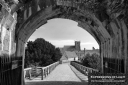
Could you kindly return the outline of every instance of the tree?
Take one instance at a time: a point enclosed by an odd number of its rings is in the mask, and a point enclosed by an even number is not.
[[[59,48],[56,48],[55,51],[55,53],[52,59],[54,60],[52,61],[56,61],[55,62],[59,60],[60,60],[60,59],[62,55]]]
[[[90,67],[90,65],[88,59],[91,55],[89,53],[87,54],[86,54],[82,61],[82,64],[85,66]]]
[[[97,54],[95,53],[91,55],[89,54],[87,54],[84,58],[82,62],[83,65],[89,67],[96,69],[100,69],[100,56]]]
[[[30,41],[27,43],[27,47],[25,51],[25,67],[29,67],[30,65],[34,65],[45,66],[53,63],[59,60],[61,57],[62,56],[60,51],[59,48],[55,48],[55,46],[50,43],[47,41],[46,41],[42,38],[38,38],[34,41]]]

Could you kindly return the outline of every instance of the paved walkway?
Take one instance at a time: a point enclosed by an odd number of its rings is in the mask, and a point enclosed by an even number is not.
[[[38,80],[36,79],[28,82],[27,80],[26,85],[87,85],[87,82],[85,82],[81,81],[81,79],[77,77],[80,75],[77,76],[78,71],[77,73],[73,73],[77,71],[76,70],[72,71],[74,68],[72,70],[71,67],[70,68],[69,64],[65,63],[67,64],[61,64],[56,67],[55,70],[53,70],[49,76],[48,76],[43,80]]]

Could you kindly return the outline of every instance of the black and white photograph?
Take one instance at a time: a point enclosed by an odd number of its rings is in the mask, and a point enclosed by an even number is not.
[[[128,0],[0,0],[0,85],[128,85]]]

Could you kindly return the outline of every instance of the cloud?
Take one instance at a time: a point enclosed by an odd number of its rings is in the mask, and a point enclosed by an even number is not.
[[[91,42],[83,42],[82,41],[81,46],[82,51],[84,48],[89,49],[90,49],[91,51],[92,47],[96,47],[94,48],[99,49],[99,45],[97,43]]]
[[[74,45],[74,40],[47,40],[50,42],[54,45],[58,47],[63,47],[65,45]]]
[[[95,43],[92,42],[83,42],[85,43],[81,43],[81,45],[91,45]]]

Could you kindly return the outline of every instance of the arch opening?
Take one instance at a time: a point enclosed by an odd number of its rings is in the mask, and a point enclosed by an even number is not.
[[[70,17],[64,16],[66,15],[62,13],[61,15],[60,12],[61,14],[60,10],[60,8],[58,13],[58,8],[54,10],[49,7],[50,8],[48,8],[44,11],[43,9],[42,12],[41,11],[38,13],[41,13],[40,15],[36,14],[38,15],[33,16],[33,19],[30,18],[30,21],[28,18],[28,22],[26,19],[26,21],[21,27],[16,29],[16,38],[17,40],[15,41],[18,41],[22,43],[24,44],[22,44],[17,43],[17,45],[19,44],[19,47],[17,48],[21,48],[24,49],[24,45],[27,41],[29,37],[33,34],[33,32],[41,26],[47,23],[47,19],[48,20],[56,18],[61,18],[70,19],[74,21],[78,22],[78,26],[85,29],[85,30],[93,36],[99,45],[100,45],[100,42],[104,40],[103,36],[99,36],[101,35],[100,31],[98,35],[97,31],[93,30],[93,27],[89,24],[95,23],[91,21],[86,22],[82,21],[79,21],[79,17],[80,16],[74,16],[76,15],[68,16]],[[17,51],[19,50],[16,51],[19,52],[20,52],[20,56],[24,54],[23,52],[25,51],[21,50]],[[77,17],[78,17],[78,19],[76,18]],[[97,29],[96,26],[95,28]],[[98,37],[103,37],[101,38]],[[18,54],[19,56],[19,53]],[[24,61],[24,58],[23,59]]]
[[[67,44],[69,47],[71,45],[72,46],[75,44],[74,41],[77,40],[78,40],[82,42],[81,43],[85,44],[81,41],[83,40],[87,38],[89,42],[90,42],[89,39],[91,38],[92,41],[92,37],[93,39],[93,44],[94,43],[97,43],[98,44],[97,42],[93,37],[93,36],[89,34],[85,29],[81,29],[83,28],[77,26],[77,22],[74,22],[70,20],[66,19],[58,18],[59,19],[55,18],[50,20],[49,20],[47,24],[45,24],[37,29],[36,34],[35,34],[34,33],[35,33],[34,31],[33,34],[32,35],[30,36],[35,35],[40,34],[39,35],[42,33],[43,35],[43,33],[47,34],[52,33],[48,36],[54,38],[52,36],[56,33],[58,32],[61,31],[59,34],[60,35],[56,35],[56,36],[60,36],[62,35],[60,34],[64,35],[67,35],[66,34],[66,32],[65,34],[63,33],[64,34],[61,33],[63,32],[64,32],[65,29],[66,30],[68,31],[65,31],[68,32],[69,31],[69,32],[66,38],[67,40],[67,37],[71,37],[69,38],[68,39],[68,40],[72,38],[73,37],[76,37],[76,35],[80,37],[76,38],[74,38],[73,42],[72,40],[71,39],[71,43],[70,45],[70,40],[68,43],[69,44],[65,43],[63,44]],[[80,36],[80,32],[81,32],[81,34],[86,33],[88,33],[87,35],[81,35]],[[52,32],[54,33],[50,32],[49,31],[49,30],[56,31],[58,31],[56,32]],[[59,39],[62,39],[60,40],[61,42],[62,44],[63,42],[61,40],[62,40],[64,39],[59,37]],[[55,24],[59,25],[58,24],[58,23],[62,25],[57,26],[53,25]],[[53,23],[52,25],[48,26],[50,22]],[[70,34],[73,34],[74,33],[75,36],[71,36]],[[80,51],[83,52],[84,48],[83,50],[82,47]],[[78,38],[83,37],[81,40]],[[46,41],[48,39],[46,36]],[[37,39],[35,38],[31,40],[34,41],[32,40]],[[28,39],[27,41],[30,40],[32,39]],[[74,32],[70,32],[70,31],[73,31]],[[67,29],[71,29],[70,30],[68,30]],[[59,41],[58,39],[57,43]],[[89,45],[89,44],[87,41],[88,45]],[[63,30],[60,29],[64,29],[64,30]],[[72,30],[77,30],[75,31]],[[86,32],[82,32],[83,31],[84,31]],[[88,39],[87,36],[89,37]],[[61,47],[62,48],[65,46]],[[47,29],[48,31],[46,31]],[[43,36],[45,36],[44,34]],[[94,42],[94,41],[94,40],[96,41]],[[87,48],[86,50],[88,50]],[[75,26],[72,26],[73,25]],[[63,26],[65,27],[62,27]],[[45,40],[45,37],[44,38]]]

